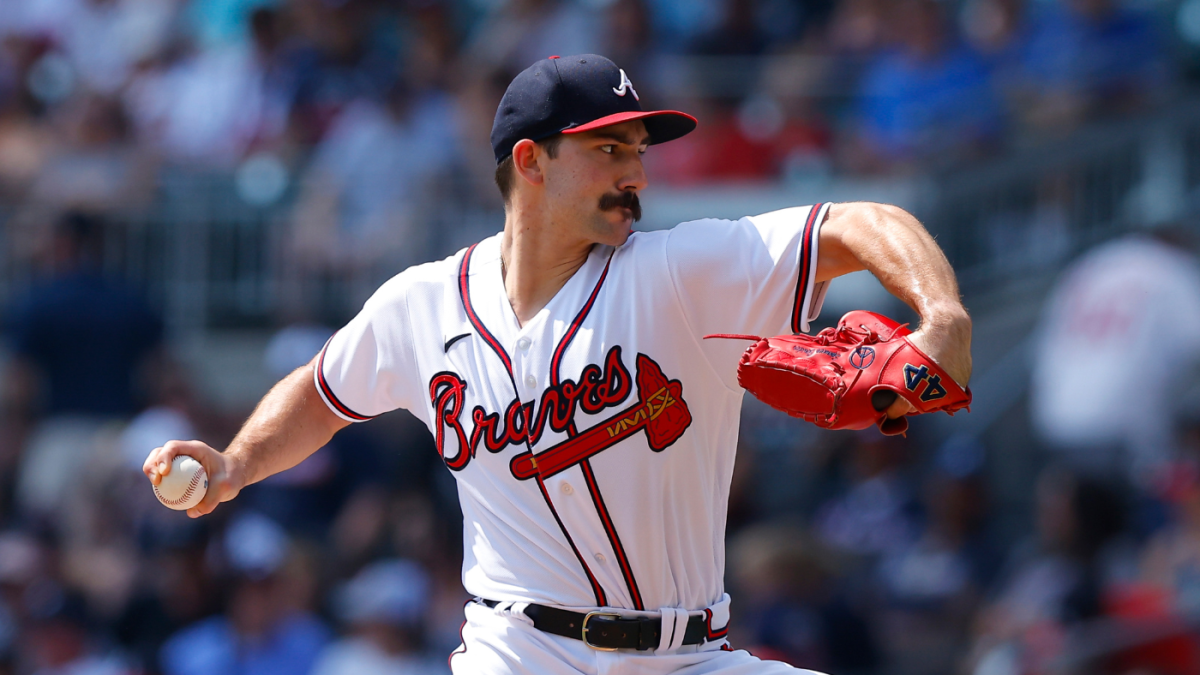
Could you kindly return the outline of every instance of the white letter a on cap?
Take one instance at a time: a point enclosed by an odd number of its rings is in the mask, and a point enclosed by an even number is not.
[[[627,90],[633,95],[634,99],[640,101],[639,97],[631,82],[622,69],[620,69],[621,81],[619,87],[614,87],[613,89],[614,93],[620,96],[625,96]]]

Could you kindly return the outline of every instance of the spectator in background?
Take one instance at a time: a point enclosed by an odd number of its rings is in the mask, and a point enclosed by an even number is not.
[[[304,178],[292,236],[294,262],[301,270],[345,278],[371,269],[375,264],[386,261],[390,269],[401,269],[426,258],[429,234],[429,213],[423,209],[437,192],[437,180],[458,160],[458,148],[455,133],[459,111],[454,101],[440,91],[414,91],[403,83],[396,83],[383,102],[361,97],[345,107],[317,148]]]
[[[215,673],[238,673],[242,675],[308,675],[321,651],[330,639],[330,632],[320,620],[303,607],[307,599],[296,595],[295,562],[296,552],[286,534],[277,524],[258,514],[242,512],[229,526],[223,538],[223,552],[229,569],[227,614],[203,620],[181,631],[168,640],[161,650],[161,666],[165,675],[211,675]]]
[[[139,573],[135,593],[120,616],[112,622],[113,636],[127,653],[138,662],[146,673],[157,675],[163,672],[160,666],[160,655],[163,644],[174,634],[220,610],[222,597],[218,582],[206,561],[203,524],[188,520],[172,518],[174,527],[144,527],[141,532],[145,550],[137,569]],[[159,513],[165,510],[154,500]],[[173,512],[165,515],[178,516]]]
[[[758,24],[755,14],[756,4],[755,0],[725,0],[723,10],[723,15],[719,24],[712,30],[699,36],[695,41],[690,50],[694,54],[702,56],[757,56],[764,52],[768,44],[768,37]]]
[[[967,0],[962,6],[958,16],[960,31],[966,44],[983,58],[990,69],[993,89],[997,97],[1013,111],[1013,116],[1018,118],[1026,112],[1021,108],[1026,104],[1026,99],[1022,97],[1023,63],[1029,44],[1030,32],[1029,9],[1026,0]]]
[[[865,73],[857,95],[856,125],[841,158],[850,170],[870,172],[903,170],[928,162],[948,163],[976,157],[997,141],[1001,130],[1000,107],[993,94],[987,66],[979,56],[958,42],[954,35],[943,4],[935,0],[899,0],[891,10],[899,45],[878,57]]]
[[[94,633],[83,602],[73,595],[65,594],[32,618],[22,638],[24,655],[23,670],[34,675],[135,675],[135,670],[114,654],[107,654]]]
[[[510,0],[501,4],[479,23],[468,37],[462,53],[468,68],[477,67],[496,68],[514,73],[522,71],[532,63],[550,56],[597,53],[602,46],[599,33],[593,27],[600,23],[594,13],[578,3],[561,0]]]
[[[848,461],[848,480],[842,491],[819,508],[814,523],[817,535],[826,545],[839,552],[872,558],[896,552],[909,545],[917,537],[919,524],[919,509],[910,480],[904,471],[907,460],[907,449],[899,437],[884,437],[873,429],[855,432]]]
[[[1002,550],[987,527],[984,476],[984,447],[974,439],[956,437],[942,445],[924,487],[923,498],[928,516],[918,537],[909,545],[882,558],[878,570],[883,602],[877,614],[888,661],[901,673],[951,673],[963,657],[970,620],[998,571]]]
[[[45,42],[21,35],[0,36],[0,199],[19,201],[61,142],[48,123],[40,117],[41,106],[29,86],[31,69],[46,48]]]
[[[1026,0],[967,0],[962,6],[959,16],[959,25],[964,39],[972,48],[995,64],[1003,64],[1019,56],[1024,46],[1028,31]]]
[[[1083,255],[1067,269],[1047,298],[1037,335],[1030,401],[1032,420],[1040,438],[1078,468],[1124,478],[1145,489],[1175,455],[1174,399],[1200,363],[1200,266],[1169,228],[1160,228],[1155,235],[1139,234],[1108,242]],[[1157,354],[1154,358],[1129,358],[1130,354]]]
[[[12,312],[9,323],[15,361],[10,384],[16,387],[15,395],[44,418],[23,452],[17,496],[22,507],[31,514],[52,513],[59,505],[71,474],[61,467],[85,464],[98,429],[108,420],[128,418],[142,406],[136,382],[154,360],[162,357],[163,326],[160,319],[135,293],[101,276],[104,223],[94,216],[73,212],[61,217],[53,238],[53,275],[32,287],[27,296]]]
[[[1063,650],[1065,629],[1104,616],[1106,597],[1116,583],[1132,576],[1134,560],[1122,537],[1127,516],[1122,496],[1103,482],[1054,468],[1044,471],[1037,484],[1036,538],[1013,550],[1002,575],[998,593],[976,618],[974,644],[967,660],[968,670],[978,675],[1017,675],[1028,672],[1042,672]]]
[[[745,529],[735,537],[730,546],[730,573],[738,591],[739,604],[730,623],[733,634],[730,641],[748,649],[755,655],[844,675],[871,673],[882,664],[880,652],[866,618],[848,599],[842,587],[845,560],[840,560],[803,530],[786,525],[759,524]]]
[[[205,167],[232,168],[255,143],[265,143],[280,136],[285,130],[292,97],[298,85],[286,52],[278,16],[271,10],[261,10],[252,22],[249,15],[243,18],[245,39],[216,48],[192,51],[176,49],[148,62],[126,93],[126,100],[145,143],[155,148],[173,163]]]
[[[60,5],[52,30],[56,33],[67,60],[83,87],[88,91],[112,97],[128,82],[138,63],[165,48],[172,36],[171,31],[180,3],[173,0],[68,0]]]
[[[191,32],[203,47],[219,47],[239,43],[245,39],[246,18],[254,12],[277,3],[276,0],[189,0],[186,4],[186,16]]]
[[[312,671],[312,675],[431,675],[444,673],[447,667],[439,660],[432,660],[424,649],[423,623],[428,606],[430,581],[424,570],[416,562],[394,559],[373,563],[333,592],[335,614],[346,629],[347,636],[325,647]]]
[[[841,0],[834,7],[825,36],[826,49],[830,53],[851,62],[875,58],[888,46],[892,38],[892,34],[889,30],[889,12],[887,0]]]
[[[645,0],[614,0],[607,9],[604,54],[629,72],[636,73],[649,73],[657,45],[655,45],[650,12]]]
[[[153,187],[152,166],[140,148],[134,144],[130,121],[120,99],[92,94],[85,94],[74,98],[62,106],[58,118],[59,135],[64,142],[47,159],[29,189],[28,198],[34,203],[56,210],[70,208],[101,212],[135,208],[148,202]]]
[[[1033,14],[1030,39],[1024,51],[1021,87],[1025,89],[1024,99],[1016,111],[1033,128],[1071,128],[1096,113],[1129,111],[1147,103],[1152,92],[1167,82],[1170,73],[1165,44],[1150,15],[1115,0],[1059,0]]]

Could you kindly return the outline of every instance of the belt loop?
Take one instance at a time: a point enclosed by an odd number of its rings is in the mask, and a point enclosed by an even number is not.
[[[683,643],[689,616],[687,611],[675,608],[660,608],[661,618],[660,640],[657,652],[671,651],[679,648]]]

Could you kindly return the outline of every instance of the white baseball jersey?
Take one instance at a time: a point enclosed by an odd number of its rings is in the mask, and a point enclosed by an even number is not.
[[[649,611],[670,608],[697,611],[722,601],[727,498],[733,469],[743,391],[736,381],[736,363],[747,342],[702,339],[711,332],[768,335],[805,330],[820,308],[825,284],[815,284],[818,232],[828,206],[818,204],[729,221],[700,219],[663,232],[633,233],[622,247],[594,246],[586,262],[535,317],[519,326],[502,281],[499,234],[441,261],[410,268],[387,282],[322,350],[315,373],[317,388],[331,409],[346,420],[361,421],[398,408],[409,410],[428,425],[444,462],[457,479],[464,520],[464,585],[469,593],[485,598],[586,609],[604,606]],[[710,621],[716,632],[726,621]]]

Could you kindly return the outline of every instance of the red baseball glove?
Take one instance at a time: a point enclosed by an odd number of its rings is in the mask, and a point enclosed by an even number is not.
[[[706,336],[756,340],[741,357],[738,369],[739,384],[765,404],[828,429],[863,429],[874,424],[886,435],[904,434],[908,427],[906,418],[887,419],[885,411],[897,395],[905,398],[915,410],[911,414],[945,411],[951,414],[971,404],[970,389],[964,390],[937,364],[907,339],[912,330],[872,311],[855,310],[844,315],[836,327],[824,329],[816,335],[786,335],[767,338],[736,335]]]

